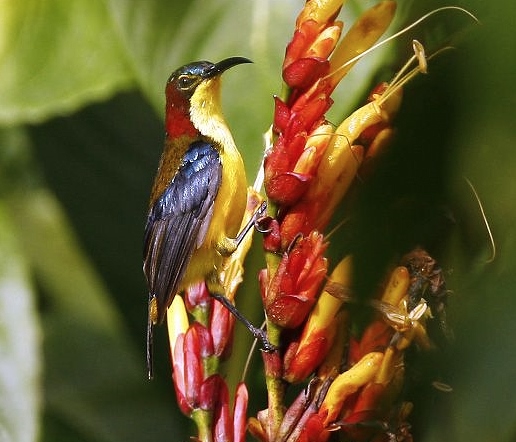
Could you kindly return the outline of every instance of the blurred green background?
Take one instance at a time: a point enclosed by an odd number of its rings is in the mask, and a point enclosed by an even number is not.
[[[163,141],[162,118],[164,84],[170,72],[181,64],[198,59],[218,60],[233,55],[247,56],[256,62],[228,72],[222,94],[227,118],[246,160],[250,182],[254,177],[262,154],[262,133],[269,127],[272,111],[272,94],[280,92],[280,63],[302,1],[244,0],[179,1],[169,0],[3,0],[0,9],[0,441],[82,441],[93,442],[187,440],[192,431],[175,407],[164,330],[158,330],[155,381],[146,381],[144,354],[147,295],[141,270],[141,244],[148,195]],[[334,96],[336,105],[330,117],[336,123],[379,79],[388,80],[409,56],[412,37],[433,48],[450,43],[457,47],[430,62],[429,76],[420,76],[406,87],[403,107],[397,119],[397,140],[373,177],[359,184],[359,200],[349,226],[342,235],[342,248],[357,254],[357,286],[374,287],[387,262],[417,243],[426,247],[440,260],[452,292],[449,315],[456,337],[454,346],[437,361],[439,376],[454,388],[448,395],[423,388],[415,392],[414,433],[419,441],[511,441],[516,439],[516,386],[513,380],[516,363],[516,248],[515,111],[516,35],[513,30],[516,8],[511,0],[493,2],[475,0],[459,3],[479,17],[479,26],[457,12],[442,13],[413,30],[405,38],[361,62]],[[254,273],[262,264],[258,246],[250,255],[243,310],[259,321]],[[400,14],[393,29],[446,2],[399,2]],[[487,264],[491,251],[479,208],[463,177],[472,181],[483,203],[496,240],[497,256]],[[254,411],[264,406],[258,357],[256,375],[250,376]],[[350,1],[344,13],[346,23],[370,2]],[[248,337],[235,343],[236,360],[241,361],[249,347]],[[242,371],[239,362],[227,367],[232,380]],[[332,252],[342,254],[335,239]]]

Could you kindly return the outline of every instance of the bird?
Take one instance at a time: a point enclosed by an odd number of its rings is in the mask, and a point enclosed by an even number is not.
[[[148,284],[147,366],[149,380],[153,377],[152,356],[153,326],[164,322],[167,310],[175,296],[191,284],[205,280],[211,294],[229,308],[235,308],[223,295],[223,288],[219,277],[222,261],[236,249],[242,236],[239,232],[246,206],[247,194],[247,182],[244,163],[222,114],[220,93],[221,75],[231,67],[252,61],[243,57],[229,57],[217,63],[199,61],[184,65],[173,72],[166,83],[165,128],[165,142],[154,183],[151,190],[144,236],[143,270]],[[261,335],[261,329],[254,329],[253,333]],[[246,321],[238,312],[236,318]]]

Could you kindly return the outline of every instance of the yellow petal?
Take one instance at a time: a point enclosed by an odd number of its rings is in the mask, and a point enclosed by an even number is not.
[[[325,426],[337,419],[340,413],[343,404],[346,398],[368,383],[373,379],[380,367],[384,355],[380,352],[372,352],[367,354],[351,368],[337,377],[333,382],[330,387],[319,412],[320,415],[325,416]]]
[[[305,6],[298,17],[296,24],[298,27],[300,23],[309,20],[313,20],[321,24],[326,23],[330,17],[332,17],[342,6],[344,2],[343,0],[308,0],[305,5]]]
[[[347,73],[356,62],[350,63],[345,66],[342,66],[353,58],[370,48],[386,30],[393,19],[397,4],[393,1],[383,1],[364,12],[342,39],[330,58],[330,72],[334,72],[332,83],[338,83],[343,76]]]
[[[188,316],[182,296],[175,296],[170,306],[167,311],[167,325],[170,347],[172,358],[174,358],[174,348],[178,335],[186,333],[189,326]]]

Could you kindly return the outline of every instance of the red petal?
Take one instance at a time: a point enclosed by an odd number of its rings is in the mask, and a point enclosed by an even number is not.
[[[312,176],[291,172],[285,172],[285,173],[278,175],[266,183],[266,191],[269,198],[278,204],[285,206],[290,206],[296,202],[307,191],[311,177]]]
[[[286,84],[291,88],[306,89],[308,88],[320,78],[327,74],[329,69],[329,61],[318,57],[310,57],[308,58],[302,58],[298,59],[292,63],[283,70],[283,78]]]
[[[223,355],[228,356],[231,349],[231,345],[235,320],[235,317],[219,302],[214,302],[211,310],[210,327],[210,332],[213,344],[213,354],[220,357]]]
[[[200,357],[205,358],[212,356],[214,353],[214,348],[212,336],[207,328],[198,322],[194,322],[191,326],[191,328],[195,328],[195,332],[197,333],[198,346],[198,350]]]
[[[184,369],[185,389],[185,395],[190,406],[195,409],[198,405],[200,389],[203,379],[203,368],[200,356],[200,349],[197,334],[194,328],[190,328],[185,335],[184,354],[184,361],[185,365]]]
[[[220,391],[217,406],[214,412],[214,419],[213,442],[224,442],[233,441],[233,427],[231,424],[229,409],[229,396],[227,387],[225,382],[221,378]]]
[[[315,302],[315,299],[309,299],[298,296],[294,296],[284,295],[270,305],[266,309],[267,315],[270,320],[279,325],[286,328],[296,328],[303,322]]]
[[[247,422],[246,416],[248,403],[248,392],[245,384],[242,382],[238,384],[235,396],[235,401],[233,413],[233,424],[234,442],[245,442],[245,437]]]
[[[299,382],[305,380],[318,366],[322,361],[327,353],[329,341],[325,335],[319,335],[321,336],[310,338],[310,345],[304,346],[301,348],[297,345],[292,346],[293,354],[288,358],[291,349],[289,348],[285,356],[285,374],[284,378],[289,382]]]
[[[207,289],[206,285],[203,280],[203,282],[190,285],[185,292],[185,304],[187,308],[190,313],[196,306],[206,305],[210,302],[211,298]]]
[[[273,130],[277,133],[282,133],[286,128],[290,118],[290,109],[279,97],[275,96],[274,99],[275,104],[274,115],[274,119]]]

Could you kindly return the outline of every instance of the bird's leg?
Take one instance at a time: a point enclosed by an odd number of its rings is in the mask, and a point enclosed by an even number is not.
[[[266,211],[267,207],[267,202],[263,201],[253,214],[250,219],[238,234],[235,238],[224,238],[224,240],[216,245],[216,249],[220,255],[226,257],[231,255],[238,247],[250,230],[255,227],[257,223]]]
[[[271,344],[267,337],[266,332],[262,329],[254,326],[233,304],[224,294],[225,291],[218,275],[215,273],[207,280],[209,292],[211,296],[218,301],[232,313],[236,319],[240,321],[252,334],[254,338],[260,340],[262,344],[262,350],[266,352],[272,352],[278,349]],[[224,237],[222,242],[220,242],[216,245],[216,249],[221,256],[228,257],[235,251],[252,228],[257,226],[257,222],[261,219],[267,208],[267,204],[264,200],[255,211],[249,220],[235,238],[230,238]]]
[[[267,209],[267,202],[263,201],[253,214],[248,222],[234,240],[237,246],[239,245],[251,228],[256,226],[256,224],[263,215]]]
[[[270,343],[267,337],[265,330],[254,326],[231,302],[229,299],[219,293],[214,293],[210,292],[210,295],[219,302],[233,314],[237,320],[239,320],[251,333],[257,340],[261,341],[262,346],[262,350],[269,353],[277,350],[277,347]]]

